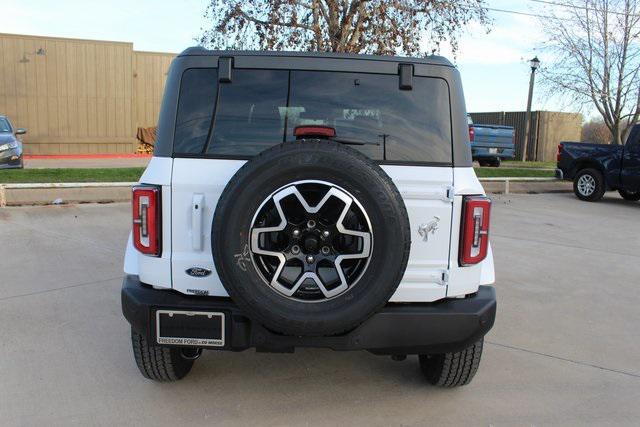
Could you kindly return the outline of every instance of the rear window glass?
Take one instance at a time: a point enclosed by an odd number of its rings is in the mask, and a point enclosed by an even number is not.
[[[285,70],[234,70],[231,83],[220,83],[218,107],[216,111],[212,137],[207,150],[207,154],[246,156],[253,156],[270,147],[283,141],[288,89],[289,72]]]
[[[355,143],[351,147],[378,161],[452,164],[449,99],[448,86],[443,79],[413,76],[413,90],[399,90],[399,76],[360,73],[307,71],[233,69],[231,83],[218,82],[216,69],[192,69],[183,74],[173,152],[180,154],[249,158],[274,145],[286,140],[294,140],[293,132],[296,126],[317,124],[335,127],[337,139]]]
[[[209,69],[188,69],[183,73],[179,98],[174,139],[174,152],[182,154],[189,153],[193,154],[201,153],[205,145],[214,111],[217,94],[217,69],[207,68]]]
[[[288,141],[294,139],[293,130],[296,126],[315,124],[327,125],[336,128],[336,138],[368,143],[361,146],[351,146],[378,160],[420,162],[440,162],[451,163],[451,137],[448,89],[444,80],[431,78],[413,77],[413,90],[400,90],[398,76],[354,73],[292,71],[287,136]]]

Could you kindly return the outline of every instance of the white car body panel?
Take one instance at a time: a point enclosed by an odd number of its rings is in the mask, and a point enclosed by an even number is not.
[[[403,198],[409,216],[411,235],[411,249],[406,271],[398,288],[389,301],[394,302],[421,302],[437,300],[446,297],[446,282],[442,279],[448,268],[448,261],[452,206],[448,194],[452,185],[453,177],[452,168],[415,166],[384,166],[383,170],[391,177]],[[437,229],[427,233],[426,239],[418,233],[419,228],[433,221],[437,222]]]
[[[125,274],[139,274],[141,281],[159,288],[172,288],[182,293],[217,296],[228,296],[217,274],[211,252],[211,230],[214,213],[219,198],[229,180],[246,161],[241,160],[170,158],[153,157],[141,179],[141,183],[162,185],[162,257],[147,257],[134,250],[130,236],[125,257]],[[477,291],[479,285],[494,283],[494,273],[491,247],[486,259],[478,265],[467,267],[458,267],[458,251],[462,196],[485,193],[472,168],[459,168],[383,165],[382,167],[395,183],[404,199],[411,226],[411,251],[406,271],[398,288],[390,302],[431,302],[447,297],[463,296]],[[211,274],[204,277],[192,277],[185,272],[193,266],[210,270]],[[428,230],[426,240],[419,232],[420,227]],[[434,221],[438,224],[435,230],[431,230]]]
[[[212,256],[211,233],[214,213],[219,198],[230,179],[246,161],[240,160],[193,159],[176,158],[174,162],[174,177],[172,186],[173,198],[173,213],[172,222],[173,238],[172,257],[173,269],[172,276],[174,289],[184,293],[195,294],[205,292],[214,296],[228,296],[217,274]],[[208,277],[191,277],[185,271],[193,267],[205,268],[212,272]],[[194,227],[194,198],[202,198],[202,204],[199,208],[201,217],[198,224]],[[194,229],[200,229],[200,236],[194,236]],[[194,247],[194,241],[200,241],[199,247]]]
[[[134,248],[130,233],[125,254],[124,270],[126,274],[137,274],[142,282],[152,285],[157,288],[172,288],[171,269],[171,254],[172,242],[171,219],[171,183],[173,159],[160,157],[152,157],[139,182],[143,184],[161,185],[162,231],[162,253],[160,257],[155,257],[143,255]]]
[[[458,262],[459,246],[459,235],[461,227],[462,213],[462,198],[466,195],[474,195],[485,194],[484,190],[474,171],[470,166],[465,168],[453,168],[455,193],[455,199],[453,209],[453,218],[451,246],[450,255],[450,265],[449,280],[447,292],[447,297],[452,297],[463,296],[477,291],[480,284],[488,284],[493,283],[493,255],[489,249],[486,259],[476,265],[461,267]],[[488,281],[484,283],[480,282],[483,279]],[[483,276],[483,270],[487,270]]]

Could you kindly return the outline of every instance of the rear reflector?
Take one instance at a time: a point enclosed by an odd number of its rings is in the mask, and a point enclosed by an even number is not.
[[[311,138],[315,137],[332,138],[336,136],[336,131],[334,127],[316,125],[314,126],[299,126],[294,129],[294,136],[297,138]]]
[[[470,142],[474,142],[475,138],[475,130],[473,126],[471,124],[469,127],[469,138]]]
[[[459,255],[459,262],[461,266],[467,266],[479,263],[486,258],[488,248],[491,200],[484,196],[466,196],[463,199],[462,216]]]
[[[133,188],[132,203],[133,229],[133,242],[136,249],[144,254],[154,256],[160,256],[161,252],[161,217],[160,186],[142,185]]]

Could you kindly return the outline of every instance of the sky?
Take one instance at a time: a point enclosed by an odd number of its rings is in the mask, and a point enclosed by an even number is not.
[[[133,42],[135,50],[169,52],[179,52],[189,46],[195,45],[202,28],[208,26],[203,16],[208,0],[163,1],[159,0],[113,0],[107,1],[71,0],[54,1],[48,0],[2,0],[0,32],[9,33]],[[527,61],[537,54],[544,64],[545,57],[537,50],[544,39],[537,17],[491,11],[489,15],[493,22],[489,33],[478,25],[471,25],[460,38],[460,48],[455,61],[462,75],[467,107],[469,112],[508,111],[523,111],[526,107],[530,69]],[[489,7],[529,13],[542,13],[542,5],[529,0],[487,0]],[[548,99],[539,87],[534,93],[533,110],[571,111],[558,99]],[[450,50],[447,46],[443,46],[441,53],[453,60]]]

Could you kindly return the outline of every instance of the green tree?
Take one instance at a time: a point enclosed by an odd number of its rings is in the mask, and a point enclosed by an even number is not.
[[[201,43],[205,46],[218,49],[294,50],[378,54],[404,54],[414,56],[437,50],[441,42],[448,41],[456,52],[459,35],[470,22],[478,22],[487,28],[489,23],[484,0],[271,0],[242,1],[238,0],[212,0],[205,14],[211,25],[201,35]],[[421,44],[422,36],[426,36],[426,44]]]

